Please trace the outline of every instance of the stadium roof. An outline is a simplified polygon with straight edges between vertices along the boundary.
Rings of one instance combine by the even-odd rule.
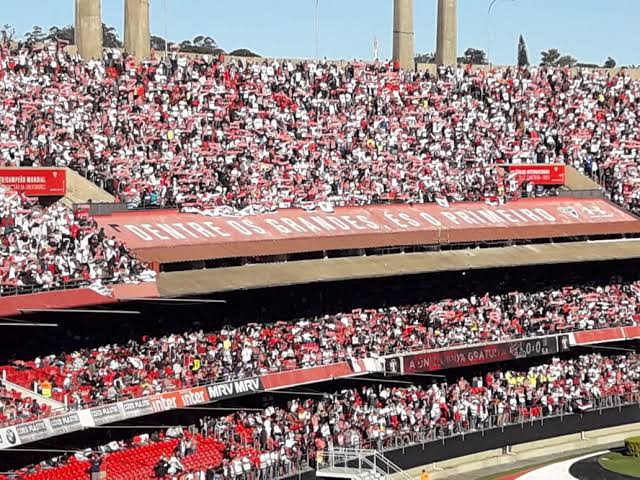
[[[465,249],[445,251],[310,260],[212,269],[206,269],[164,273],[159,276],[158,286],[161,295],[189,295],[278,286],[357,279],[376,278],[439,272],[494,268],[634,259],[640,258],[640,239],[611,240],[511,246],[504,247]]]

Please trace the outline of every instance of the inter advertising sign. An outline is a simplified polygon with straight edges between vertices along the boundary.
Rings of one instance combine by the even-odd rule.
[[[153,412],[156,413],[174,409],[188,407],[207,403],[208,399],[207,392],[205,387],[193,387],[185,390],[182,390],[160,394],[150,398],[151,407]]]
[[[556,186],[561,186],[565,184],[566,178],[566,166],[563,164],[514,164],[508,166],[509,173],[515,177],[519,184],[527,182],[537,185]]]
[[[558,342],[556,337],[546,337],[541,338],[485,345],[473,347],[420,353],[403,357],[404,373],[418,373],[490,363],[540,356],[558,353]]]
[[[0,168],[0,184],[4,185],[16,191],[23,193],[28,196],[62,196],[66,194],[66,170],[59,168]]]

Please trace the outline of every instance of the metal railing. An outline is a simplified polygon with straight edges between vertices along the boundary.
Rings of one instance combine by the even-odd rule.
[[[627,406],[640,406],[640,391],[597,397],[576,399],[570,403],[563,402],[556,405],[549,412],[549,407],[539,404],[522,406],[513,411],[507,407],[503,413],[495,414],[474,416],[457,421],[450,419],[438,422],[430,426],[412,429],[407,428],[396,431],[390,429],[383,435],[374,440],[364,441],[358,447],[384,451],[398,450],[420,445],[425,446],[430,443],[437,442],[445,442],[446,440],[471,434],[478,433],[484,436],[487,432],[498,430],[504,431],[505,427],[532,425],[539,422],[543,427],[546,420],[575,416],[590,412],[602,411],[616,408],[620,409]]]
[[[350,476],[354,470],[359,474],[366,473],[370,473],[374,478],[387,479],[392,475],[405,480],[413,480],[411,476],[401,469],[387,458],[380,451],[373,449],[349,448],[329,448],[323,456],[323,462],[318,464],[316,471],[319,477],[325,476],[330,472],[335,474],[342,472],[346,476]]]
[[[274,480],[299,478],[304,474],[316,471],[319,477],[328,467],[345,468],[345,458],[349,463],[348,468],[358,468],[358,461],[363,469],[375,462],[376,469],[383,470],[385,476],[390,475],[407,480],[411,477],[388,460],[385,453],[421,446],[424,451],[429,445],[472,434],[480,434],[484,437],[487,433],[502,431],[507,427],[520,425],[523,430],[526,425],[540,424],[544,428],[545,421],[587,413],[631,406],[640,406],[640,392],[631,392],[624,394],[588,399],[592,404],[590,408],[580,408],[566,404],[558,404],[552,412],[545,413],[544,408],[532,416],[532,405],[526,406],[527,414],[521,409],[512,412],[507,408],[504,413],[469,419],[465,421],[454,421],[438,422],[432,426],[395,431],[389,428],[385,434],[374,440],[357,439],[353,442],[346,441],[344,445],[329,445],[326,449],[319,451],[312,445],[304,445],[292,456],[279,450],[273,462],[269,466],[257,467],[239,474],[219,469],[218,472],[222,478],[234,480]],[[241,442],[244,446],[259,444],[259,439],[255,438],[251,439],[243,438]],[[361,451],[365,458],[354,453]],[[225,441],[224,435],[220,440]],[[376,452],[375,461],[373,452]]]
[[[543,427],[546,420],[571,416],[629,406],[640,406],[640,392],[631,392],[626,394],[605,396],[600,398],[588,399],[594,404],[589,408],[573,411],[570,405],[558,405],[553,413],[545,414],[543,410],[537,415],[506,411],[499,415],[492,415],[469,422],[440,422],[435,426],[395,431],[390,429],[382,436],[374,440],[350,442],[340,446],[332,445],[322,450],[317,450],[312,444],[286,449],[280,449],[267,459],[267,464],[252,465],[240,472],[235,471],[230,464],[224,464],[216,469],[217,478],[236,480],[278,480],[299,478],[303,475],[315,471],[321,475],[323,469],[330,467],[344,468],[345,460],[356,469],[359,461],[361,470],[370,470],[373,463],[377,472],[385,478],[391,476],[408,480],[412,478],[386,457],[384,453],[401,450],[422,445],[423,451],[431,444],[474,433],[486,434],[492,431],[504,431],[504,427],[521,425],[523,430],[525,425],[539,423]],[[230,443],[232,435],[236,445],[254,447],[260,444],[259,436],[248,438],[243,436],[239,437],[227,429],[225,435],[216,435],[217,440]],[[192,425],[191,432],[197,434],[198,428]],[[203,434],[206,438],[209,432],[206,428]]]
[[[5,285],[0,285],[0,298],[5,297],[24,295],[29,294],[62,291],[76,289],[91,286],[97,282],[101,282],[102,285],[111,285],[123,283],[123,281],[111,278],[99,278],[101,279],[83,280],[73,280],[66,282],[61,280],[49,286],[37,285],[25,285],[21,286]]]

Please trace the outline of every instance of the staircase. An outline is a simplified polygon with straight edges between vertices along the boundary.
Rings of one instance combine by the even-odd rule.
[[[379,451],[371,449],[357,449],[337,448],[328,450],[325,455],[324,461],[316,470],[316,477],[348,479],[359,480],[389,480],[393,477],[396,480],[413,480],[413,477],[409,475],[388,459]]]
[[[90,200],[95,203],[113,203],[115,200],[113,196],[78,173],[66,167],[66,195],[59,201],[64,205],[70,208],[75,204],[79,204],[86,203]]]
[[[5,386],[6,390],[20,393],[22,396],[34,399],[40,404],[48,405],[53,412],[61,413],[66,410],[64,404],[55,400],[51,398],[47,398],[29,389],[15,383],[8,381],[5,379],[1,379],[0,384]]]

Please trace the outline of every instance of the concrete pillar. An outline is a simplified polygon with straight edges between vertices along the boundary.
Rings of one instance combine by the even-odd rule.
[[[139,59],[145,59],[150,57],[150,33],[149,10],[149,0],[125,0],[125,25],[124,29],[125,35],[125,51]]]
[[[101,0],[75,0],[75,42],[80,56],[84,59],[102,59],[102,30],[101,7]]]
[[[436,63],[439,65],[457,65],[457,0],[438,0],[437,38],[436,55]]]
[[[394,62],[398,61],[401,68],[407,70],[412,70],[415,68],[414,55],[414,40],[413,17],[413,0],[394,0],[393,40],[393,53],[392,58]]]

